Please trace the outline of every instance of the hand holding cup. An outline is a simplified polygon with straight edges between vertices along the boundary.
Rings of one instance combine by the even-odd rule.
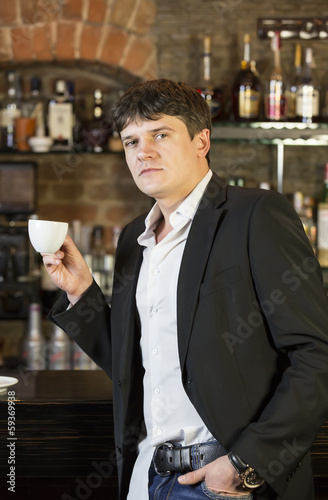
[[[68,223],[64,222],[30,219],[28,225],[28,230],[31,243],[35,250],[42,254],[45,267],[53,283],[60,289],[65,291],[70,302],[74,304],[92,283],[93,279],[89,269],[81,254],[69,236],[66,237],[68,229]]]

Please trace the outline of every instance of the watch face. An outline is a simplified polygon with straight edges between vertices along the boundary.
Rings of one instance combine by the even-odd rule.
[[[256,488],[260,486],[264,483],[264,479],[259,476],[258,473],[251,468],[248,468],[243,474],[243,478],[244,486],[248,488],[252,489]]]

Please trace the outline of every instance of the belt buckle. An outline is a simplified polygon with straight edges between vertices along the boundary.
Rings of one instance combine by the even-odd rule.
[[[174,448],[174,444],[170,442],[166,442],[162,444],[155,447],[154,458],[156,455],[158,450],[172,449]],[[154,459],[153,461],[154,467],[156,474],[157,474],[163,477],[169,476],[171,473],[171,471],[158,471],[155,461]]]

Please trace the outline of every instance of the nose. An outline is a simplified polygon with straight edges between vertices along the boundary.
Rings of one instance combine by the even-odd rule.
[[[155,157],[156,153],[154,149],[151,146],[148,141],[140,141],[139,145],[139,149],[137,155],[138,160],[143,161],[147,161]]]

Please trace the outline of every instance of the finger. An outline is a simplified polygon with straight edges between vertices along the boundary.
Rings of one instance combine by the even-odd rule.
[[[43,262],[46,267],[49,266],[54,265],[58,266],[62,262],[61,258],[58,257],[57,254],[55,255],[44,255],[43,258]],[[64,257],[64,254],[63,255]]]
[[[198,483],[204,480],[205,479],[205,475],[202,469],[198,469],[189,473],[179,476],[178,480],[180,484],[184,484],[189,485]]]
[[[58,259],[63,259],[65,257],[65,253],[63,251],[59,250],[56,252],[55,253],[56,257],[60,258]]]
[[[71,237],[67,235],[61,247],[65,253],[69,252],[70,253],[74,253],[78,252],[78,250],[76,246]]]

